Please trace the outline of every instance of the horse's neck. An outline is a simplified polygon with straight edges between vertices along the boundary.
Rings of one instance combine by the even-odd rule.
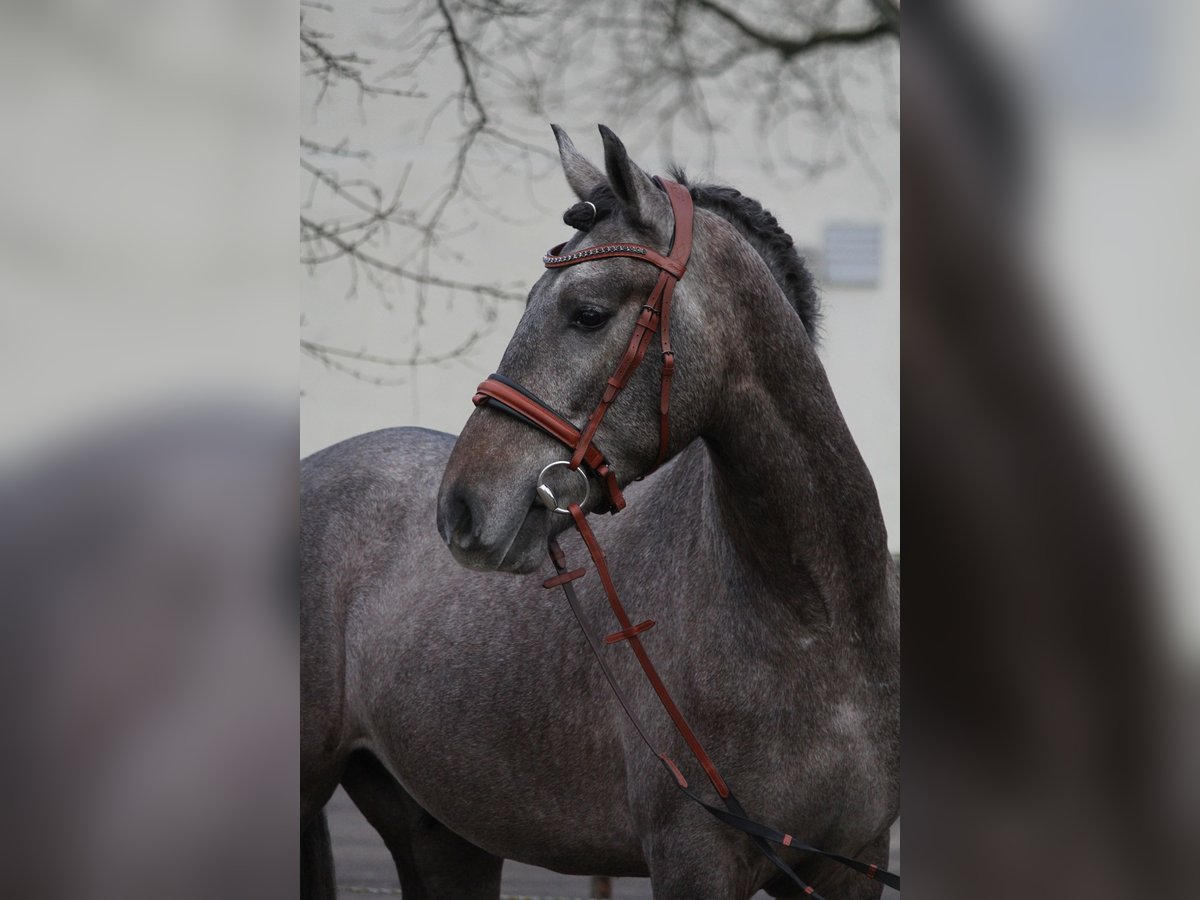
[[[712,537],[725,545],[767,602],[785,604],[814,625],[837,620],[843,611],[868,613],[884,594],[889,560],[886,535],[874,483],[843,418],[820,361],[802,333],[803,326],[789,310],[781,310],[778,321],[761,320],[762,335],[752,345],[760,348],[722,393],[714,424],[704,436],[711,461],[709,512],[719,525]]]

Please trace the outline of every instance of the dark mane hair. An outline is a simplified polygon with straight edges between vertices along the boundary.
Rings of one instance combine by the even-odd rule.
[[[773,215],[757,201],[727,186],[690,182],[682,168],[672,167],[670,171],[673,179],[688,188],[696,206],[706,209],[731,223],[763,259],[786,297],[798,313],[811,341],[818,343],[820,319],[820,301],[812,277],[791,236],[786,233]],[[570,226],[586,232],[598,222],[609,216],[619,204],[609,185],[604,182],[592,190],[588,199],[595,207],[594,211],[583,203],[571,207],[564,215],[564,222]]]
[[[791,236],[781,227],[776,218],[757,201],[730,187],[689,181],[684,170],[672,166],[671,177],[689,190],[695,204],[714,213],[732,224],[761,256],[785,295],[797,311],[810,338],[815,344],[818,340],[821,310],[820,301],[812,277]]]

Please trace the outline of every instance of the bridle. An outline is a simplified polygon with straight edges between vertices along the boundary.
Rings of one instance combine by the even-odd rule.
[[[590,496],[590,480],[580,467],[585,466],[597,477],[602,495],[594,511],[616,513],[626,506],[613,466],[593,441],[602,419],[643,360],[656,331],[660,336],[662,357],[659,448],[653,471],[665,462],[670,446],[669,411],[671,386],[675,363],[669,333],[671,302],[676,283],[684,276],[692,247],[694,208],[689,190],[671,180],[655,178],[669,199],[674,219],[674,234],[666,256],[649,247],[631,243],[602,244],[563,254],[564,243],[554,247],[542,258],[546,268],[555,269],[624,256],[658,267],[659,277],[646,303],[642,307],[629,342],[598,403],[581,429],[521,385],[496,373],[480,384],[473,399],[475,406],[490,405],[546,433],[572,451],[570,459],[553,462],[541,470],[536,490],[539,500],[553,512],[570,514],[592,560],[620,629],[600,639],[588,621],[572,584],[587,573],[585,569],[567,570],[565,555],[555,538],[549,540],[549,553],[557,574],[542,583],[547,590],[560,586],[613,692],[641,738],[656,755],[684,793],[723,822],[748,834],[757,847],[807,895],[821,899],[812,887],[802,881],[771,845],[794,847],[829,858],[899,890],[900,877],[871,864],[806,845],[789,834],[750,819],[676,705],[638,637],[655,625],[651,619],[635,625],[621,603],[602,551],[581,507]],[[656,695],[721,799],[724,808],[711,805],[693,792],[677,764],[656,746],[621,689],[605,657],[603,646],[627,641]],[[546,481],[546,474],[560,465],[580,473],[584,496],[565,505]]]
[[[542,258],[546,269],[557,269],[610,258],[627,257],[652,264],[661,271],[647,302],[642,306],[627,348],[605,387],[602,397],[581,430],[530,392],[506,378],[494,374],[480,384],[474,397],[474,405],[491,404],[548,433],[573,452],[567,466],[574,471],[584,462],[600,481],[603,496],[597,511],[619,512],[626,505],[613,467],[594,442],[595,434],[607,411],[642,362],[656,331],[660,334],[662,361],[660,400],[659,450],[653,469],[665,462],[670,445],[669,412],[671,386],[675,363],[670,341],[670,308],[675,286],[685,273],[691,250],[694,212],[691,195],[683,186],[665,179],[657,179],[670,201],[676,229],[666,257],[648,246],[629,243],[602,244],[562,255],[563,243],[554,247]],[[541,488],[546,487],[544,477],[539,477],[539,496],[546,497]]]

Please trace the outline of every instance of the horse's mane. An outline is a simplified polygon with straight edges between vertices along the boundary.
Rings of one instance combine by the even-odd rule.
[[[817,343],[820,323],[820,301],[811,276],[790,235],[785,232],[774,216],[757,201],[727,186],[690,182],[682,168],[671,167],[671,177],[689,190],[695,204],[714,213],[732,224],[763,259],[786,297],[796,310],[811,340]],[[584,230],[611,214],[618,202],[608,183],[596,187],[588,198],[597,208],[594,214],[582,204],[572,207],[563,218],[567,225]]]
[[[696,205],[710,211],[731,223],[761,256],[785,295],[799,315],[811,341],[817,343],[821,316],[820,301],[812,277],[792,238],[780,225],[775,217],[757,201],[728,186],[690,182],[682,168],[671,167],[671,178],[687,187]]]

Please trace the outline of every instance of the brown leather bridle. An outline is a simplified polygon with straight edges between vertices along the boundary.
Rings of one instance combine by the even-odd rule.
[[[544,480],[547,470],[562,464],[577,472],[583,464],[599,479],[602,497],[596,511],[616,513],[626,506],[613,466],[593,441],[602,419],[643,360],[656,330],[660,334],[662,355],[659,448],[654,470],[666,460],[670,444],[669,411],[671,385],[675,364],[669,333],[671,302],[676,283],[684,276],[692,245],[694,209],[688,189],[664,178],[655,179],[669,199],[674,218],[674,234],[667,256],[645,246],[631,243],[601,244],[562,255],[563,243],[553,247],[543,258],[544,266],[554,269],[623,256],[649,263],[661,270],[654,288],[642,308],[625,352],[607,383],[602,397],[581,429],[519,384],[495,373],[479,385],[473,400],[476,406],[488,404],[545,432],[571,450],[570,461],[549,464],[539,475],[538,495],[551,510],[569,514],[590,555],[620,629],[602,639],[604,646],[627,641],[666,712],[720,797],[724,808],[711,805],[693,792],[678,766],[667,754],[659,750],[625,696],[605,658],[602,644],[580,605],[572,583],[586,575],[586,569],[567,570],[565,555],[555,538],[549,540],[549,553],[557,574],[542,583],[547,590],[560,586],[611,688],[640,737],[655,754],[685,794],[723,822],[748,834],[757,847],[810,897],[821,898],[776,852],[771,844],[797,848],[829,858],[900,890],[899,876],[873,865],[807,845],[788,834],[750,819],[678,708],[638,637],[656,624],[650,619],[635,625],[621,603],[604,555],[582,509],[587,495],[563,508]]]
[[[610,378],[598,403],[581,430],[531,393],[504,377],[493,375],[480,384],[472,401],[478,406],[489,402],[541,429],[573,451],[568,466],[573,471],[585,462],[600,481],[603,496],[599,511],[619,512],[626,505],[612,466],[593,441],[606,412],[642,362],[656,330],[660,335],[662,357],[659,448],[654,468],[658,468],[668,456],[670,440],[669,419],[670,392],[675,363],[670,341],[670,306],[675,286],[685,273],[691,250],[694,212],[691,195],[681,184],[658,178],[670,202],[676,227],[668,255],[664,256],[650,247],[629,243],[602,244],[562,255],[563,244],[556,245],[542,258],[546,269],[557,269],[610,258],[627,257],[652,264],[661,271],[647,302],[642,306],[627,348]]]

